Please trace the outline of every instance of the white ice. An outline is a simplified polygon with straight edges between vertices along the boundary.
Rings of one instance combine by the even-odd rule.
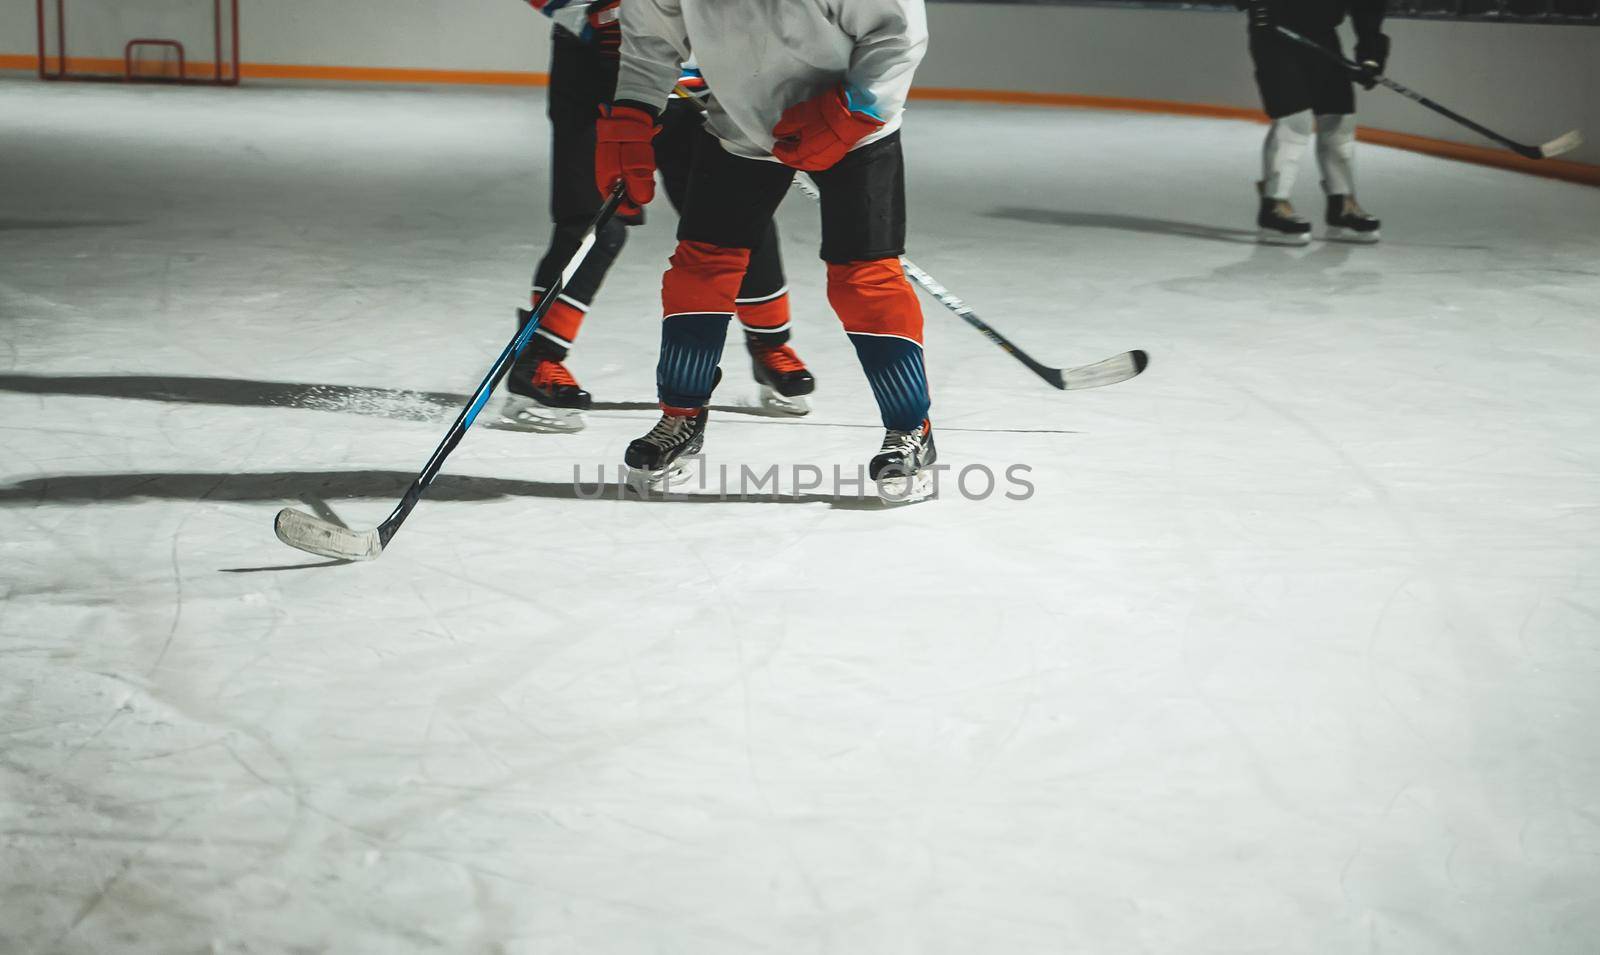
[[[890,511],[792,488],[746,501],[582,501],[570,492],[574,465],[610,467],[651,421],[659,280],[675,220],[663,205],[632,238],[571,363],[605,407],[578,436],[477,429],[380,561],[336,567],[283,547],[270,530],[275,510],[302,501],[368,527],[385,514],[506,337],[546,233],[543,97],[531,92],[157,89],[0,83],[0,952],[1040,953],[1590,953],[1600,940],[1600,190],[1362,146],[1361,200],[1386,221],[1380,247],[1257,248],[1251,241],[1258,125],[1130,114],[917,103],[907,125],[913,258],[1020,344],[1057,366],[1145,347],[1154,361],[1143,378],[1094,392],[1056,393],[933,302],[924,301],[941,455],[952,467],[1028,465],[1037,492],[1026,501],[961,496]],[[857,466],[880,437],[870,395],[823,296],[816,211],[797,193],[781,211],[802,351],[821,381],[809,419],[714,413],[709,464]],[[735,339],[719,404],[750,404],[755,393]],[[1298,200],[1317,214],[1316,171],[1308,162]]]

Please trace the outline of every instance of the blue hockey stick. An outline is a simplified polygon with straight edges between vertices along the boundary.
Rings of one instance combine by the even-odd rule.
[[[619,181],[589,225],[580,244],[552,288],[547,290],[532,314],[502,352],[392,513],[375,529],[358,532],[289,507],[281,510],[275,518],[275,533],[282,542],[309,553],[351,561],[377,559],[440,472],[447,457],[456,448],[516,359],[522,354],[545,315],[593,248],[598,230],[611,219],[624,196],[624,187]]]

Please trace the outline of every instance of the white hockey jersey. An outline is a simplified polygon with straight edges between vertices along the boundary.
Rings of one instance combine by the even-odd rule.
[[[679,65],[694,57],[709,85],[708,128],[734,155],[771,160],[772,130],[787,108],[842,84],[849,90],[852,107],[874,114],[885,125],[858,143],[856,149],[897,131],[914,73],[927,47],[927,28],[923,0],[624,0],[622,7],[623,43],[615,99],[638,101],[660,109],[680,74]]]

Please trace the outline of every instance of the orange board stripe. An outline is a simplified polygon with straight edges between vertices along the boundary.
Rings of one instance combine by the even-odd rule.
[[[482,71],[280,64],[244,63],[241,68],[243,78],[279,79],[418,84],[449,84],[539,87],[548,85],[548,74],[539,72],[519,71]]]
[[[1266,119],[1260,111],[1235,107],[1169,101],[1054,93],[1041,93],[932,87],[913,89],[913,99],[986,102],[1013,105],[1044,105],[1236,119],[1264,123]],[[1454,142],[1400,132],[1362,127],[1356,134],[1361,141],[1461,161],[1600,187],[1600,165],[1564,160],[1533,160],[1498,148]]]
[[[981,102],[1014,105],[1034,105],[1144,112],[1261,121],[1262,114],[1259,110],[1210,104],[1064,93],[1049,93],[941,87],[917,87],[912,90],[910,98],[923,100]]]
[[[1255,109],[1199,103],[1064,93],[1049,93],[920,86],[912,91],[913,99],[1099,109],[1263,122],[1262,114]],[[415,84],[490,85],[537,87],[548,85],[546,73],[522,71],[489,71],[251,63],[240,66],[242,78]],[[1357,134],[1362,141],[1445,158],[1600,187],[1600,165],[1562,160],[1530,160],[1496,148],[1460,143],[1386,130],[1363,128]],[[121,74],[121,59],[72,57],[70,63],[76,71]],[[36,70],[36,55],[0,54],[0,70]],[[213,63],[192,62],[187,65],[191,76],[211,76]]]
[[[1435,156],[1600,187],[1600,165],[1582,162],[1554,159],[1534,160],[1500,149],[1441,140],[1388,130],[1363,128],[1358,130],[1358,140]]]

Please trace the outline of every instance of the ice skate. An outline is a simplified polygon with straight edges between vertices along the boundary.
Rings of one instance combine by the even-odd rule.
[[[869,475],[875,483],[881,500],[893,504],[911,503],[927,499],[934,493],[933,475],[930,468],[938,459],[930,422],[926,418],[918,429],[911,431],[887,430],[878,454],[873,457],[869,466]]]
[[[790,345],[763,346],[751,341],[746,344],[751,355],[753,375],[759,386],[759,404],[765,410],[783,415],[800,416],[808,414],[811,409],[805,397],[815,390],[815,379]]]
[[[1265,244],[1302,246],[1310,243],[1312,227],[1311,223],[1299,215],[1288,200],[1261,196],[1257,221],[1259,242]]]
[[[536,339],[513,365],[505,381],[506,394],[503,399],[499,414],[505,424],[532,431],[548,433],[575,433],[585,427],[583,412],[592,405],[592,395],[583,389],[561,361],[542,348],[540,340]]]
[[[1331,241],[1371,244],[1380,241],[1380,220],[1370,215],[1358,204],[1354,195],[1329,194],[1327,198],[1326,222],[1327,228],[1326,238]]]
[[[648,433],[630,443],[625,453],[628,485],[640,490],[658,490],[668,485],[684,474],[688,465],[684,459],[698,454],[702,450],[708,410],[665,409],[662,417]]]

